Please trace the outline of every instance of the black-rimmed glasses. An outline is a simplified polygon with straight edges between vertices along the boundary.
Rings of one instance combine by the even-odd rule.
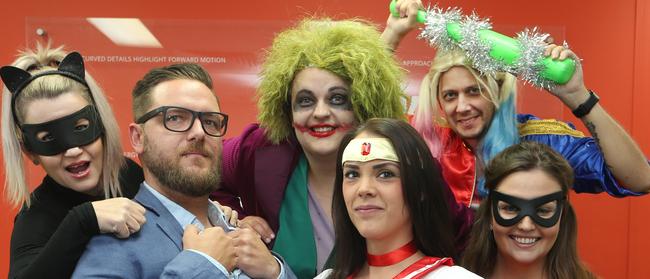
[[[170,131],[179,132],[185,132],[192,128],[196,118],[199,118],[203,129],[208,136],[220,137],[225,134],[227,129],[228,115],[217,112],[197,112],[186,108],[171,106],[162,106],[145,114],[135,121],[139,124],[144,123],[158,114],[162,112],[164,127]]]

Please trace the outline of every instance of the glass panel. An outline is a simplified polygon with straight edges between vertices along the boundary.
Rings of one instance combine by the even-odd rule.
[[[64,44],[67,50],[78,50],[85,58],[88,70],[97,80],[110,98],[122,130],[123,142],[127,142],[127,125],[132,121],[130,93],[136,81],[152,68],[175,63],[190,62],[202,64],[212,75],[216,92],[220,99],[223,111],[231,116],[226,138],[238,135],[246,124],[254,122],[256,118],[254,96],[258,81],[258,74],[265,49],[270,46],[274,35],[292,23],[287,21],[241,20],[163,20],[131,19],[137,24],[124,27],[117,35],[132,35],[138,39],[149,35],[157,40],[158,46],[126,45],[110,35],[106,29],[112,26],[124,23],[125,19],[49,18],[34,17],[26,19],[27,45],[34,45],[35,41],[46,42],[50,39],[54,45]],[[405,39],[396,53],[403,67],[409,71],[406,86],[407,93],[414,97],[409,105],[409,112],[413,113],[417,100],[420,82],[429,69],[431,60],[435,55],[435,49],[428,46],[424,41],[415,39],[418,32],[414,32]],[[518,108],[520,112],[535,114],[540,117],[562,119],[565,106],[550,94],[527,85],[519,87]],[[564,27],[552,26],[540,26],[541,30],[555,35],[555,42],[562,42],[564,38]],[[512,36],[524,28],[519,25],[495,25],[493,30]],[[137,33],[143,29],[150,34]],[[45,34],[38,36],[39,30]]]
[[[259,64],[261,63],[264,49],[270,46],[275,33],[287,27],[290,22],[249,20],[245,21],[209,20],[136,20],[160,43],[159,47],[125,45],[100,30],[106,23],[93,25],[93,19],[83,18],[32,18],[26,20],[27,45],[33,45],[37,42],[46,43],[49,39],[55,47],[64,44],[67,51],[79,51],[85,58],[87,71],[99,82],[113,106],[121,128],[123,142],[128,143],[127,125],[132,122],[131,103],[131,91],[136,81],[152,68],[170,64],[187,62],[198,63],[205,67],[213,77],[214,88],[221,101],[222,111],[231,116],[226,138],[238,135],[244,126],[255,121],[256,111],[254,96],[258,81]],[[129,25],[117,35],[128,35],[132,33],[136,37],[142,37],[142,33],[137,33],[138,26]],[[124,18],[108,22],[108,26],[123,24]],[[126,143],[125,150],[131,158],[135,155],[131,151],[130,146]],[[45,35],[37,35],[39,29]]]

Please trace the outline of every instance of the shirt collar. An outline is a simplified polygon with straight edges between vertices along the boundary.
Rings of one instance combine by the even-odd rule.
[[[161,203],[172,215],[184,230],[188,224],[194,224],[201,231],[205,229],[205,227],[194,215],[178,204],[160,193],[144,181],[142,185],[148,189]],[[226,220],[224,214],[219,207],[215,206],[212,202],[208,202],[208,218],[212,226],[219,226],[227,232],[234,230],[234,227],[230,226]]]

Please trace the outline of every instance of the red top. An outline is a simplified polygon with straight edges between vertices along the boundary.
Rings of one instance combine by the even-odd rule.
[[[452,191],[457,202],[462,205],[469,207],[473,199],[478,201],[478,197],[474,196],[475,188],[475,157],[471,150],[466,146],[452,129],[440,127],[439,129],[443,143],[444,149],[439,160],[442,167],[442,174],[449,187]]]

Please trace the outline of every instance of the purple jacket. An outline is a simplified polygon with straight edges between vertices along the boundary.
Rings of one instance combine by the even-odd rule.
[[[261,217],[266,220],[273,231],[278,232],[279,212],[286,187],[291,174],[297,163],[298,157],[302,151],[298,143],[294,141],[285,141],[276,145],[267,139],[263,129],[257,124],[251,124],[245,128],[241,135],[224,141],[222,156],[222,171],[221,184],[218,190],[211,195],[213,199],[238,211],[240,218],[250,215]]]
[[[210,196],[214,199],[238,211],[241,217],[252,215],[261,217],[266,220],[273,231],[277,234],[279,223],[279,212],[286,187],[292,173],[298,161],[298,158],[302,151],[300,145],[293,139],[287,140],[275,145],[267,139],[262,128],[257,124],[251,124],[245,128],[240,136],[225,140],[223,145],[222,174],[220,188]],[[453,221],[456,228],[457,248],[463,249],[473,221],[473,211],[469,208],[458,205],[448,187],[443,187],[447,196]]]

